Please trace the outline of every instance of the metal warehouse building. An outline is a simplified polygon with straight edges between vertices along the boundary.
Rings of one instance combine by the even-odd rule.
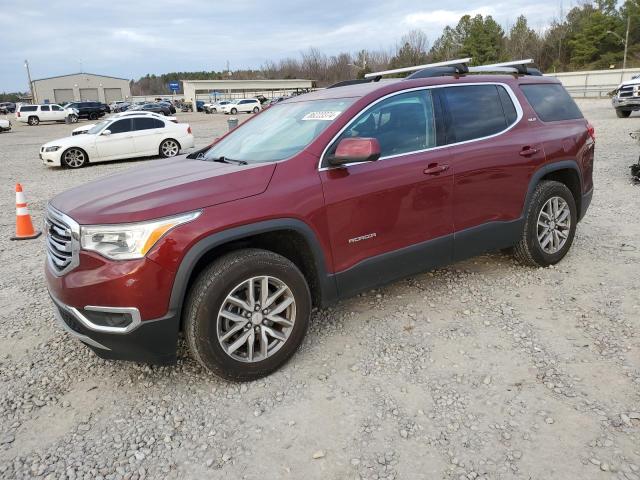
[[[120,100],[125,100],[131,97],[129,79],[86,73],[77,73],[33,80],[34,103],[59,103],[75,101],[96,101],[108,103]]]

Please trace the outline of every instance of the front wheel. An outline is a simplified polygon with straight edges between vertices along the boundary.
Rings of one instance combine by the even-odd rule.
[[[237,114],[238,110],[236,108],[232,108],[230,112],[230,113],[234,115]]]
[[[97,120],[98,118],[98,114],[95,112],[91,112],[88,117],[91,120]]]
[[[72,115],[69,115],[69,119],[70,123],[77,123],[78,121],[78,116],[74,114],[70,114]]]
[[[86,165],[87,161],[87,156],[85,152],[81,149],[73,147],[69,149],[64,152],[61,159],[64,166],[68,168],[75,169],[80,168]]]
[[[261,110],[257,107],[254,107],[253,112],[255,114],[259,112]]]
[[[159,151],[160,155],[164,158],[168,158],[176,156],[179,152],[180,146],[176,140],[170,139],[166,139],[160,144]]]
[[[616,109],[616,114],[618,118],[627,118],[631,115],[631,111],[630,110],[626,110]]]
[[[286,363],[295,352],[301,343],[308,327],[311,308],[311,297],[307,283],[302,273],[291,261],[270,251],[255,249],[246,249],[232,252],[218,259],[201,273],[189,293],[185,309],[185,334],[191,353],[201,365],[223,378],[234,381],[249,381],[268,375]]]
[[[515,247],[515,256],[521,263],[536,267],[546,267],[558,263],[568,252],[574,239],[577,222],[577,209],[573,195],[566,185],[555,181],[543,181],[537,185],[527,210],[522,238]]]

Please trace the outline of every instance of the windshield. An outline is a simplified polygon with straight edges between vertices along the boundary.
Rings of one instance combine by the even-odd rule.
[[[205,155],[205,160],[216,160],[222,157],[233,160],[238,160],[250,163],[256,163],[282,160],[297,154],[305,148],[323,132],[355,99],[343,98],[279,104],[263,112],[246,124],[239,127],[211,148]]]
[[[110,122],[108,121],[101,121],[93,126],[93,127],[86,132],[89,134],[95,134],[99,133],[102,128]]]

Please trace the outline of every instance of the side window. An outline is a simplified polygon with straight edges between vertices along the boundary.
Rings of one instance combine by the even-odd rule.
[[[160,120],[152,118],[134,118],[134,130],[144,130],[160,128],[164,128],[164,123]]]
[[[447,139],[451,142],[459,142],[486,137],[504,131],[512,122],[508,122],[506,113],[503,107],[499,91],[497,85],[469,85],[469,86],[444,87],[444,96],[449,112],[455,138]],[[512,119],[516,118],[511,113]]]
[[[113,134],[123,133],[131,131],[131,119],[121,119],[109,125],[107,128]]]
[[[561,84],[530,84],[520,85],[528,101],[542,121],[546,122],[567,120],[580,119],[584,117],[574,101]]]
[[[62,109],[61,107],[57,105],[52,105],[54,106],[51,106],[52,111],[61,111]]]
[[[344,138],[357,137],[376,138],[380,144],[381,152],[381,157],[396,155],[422,150],[436,146],[436,127],[432,95],[430,90],[421,90],[394,95],[380,102],[371,107],[363,113],[341,134],[328,151],[329,156],[334,153],[338,143]]]
[[[48,105],[44,105],[40,107],[40,110],[43,111],[48,111],[46,112],[50,111],[50,107]]]

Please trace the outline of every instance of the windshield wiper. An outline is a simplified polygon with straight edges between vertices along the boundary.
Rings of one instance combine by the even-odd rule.
[[[222,156],[218,157],[211,160],[218,162],[235,164],[240,165],[248,165],[248,162],[241,160],[232,159],[228,157]]]

